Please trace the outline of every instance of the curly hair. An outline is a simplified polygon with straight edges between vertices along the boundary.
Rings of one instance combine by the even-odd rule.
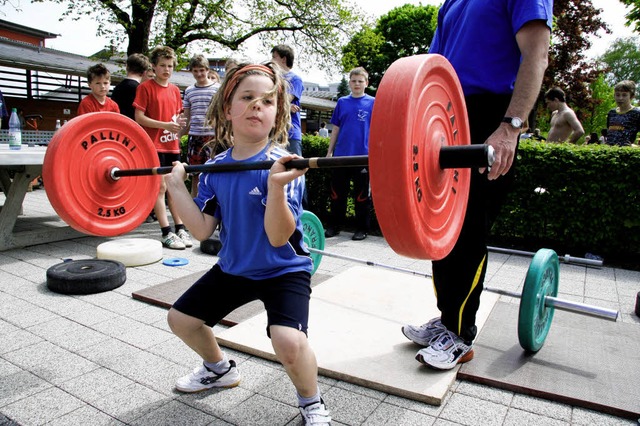
[[[226,112],[230,108],[233,97],[241,81],[248,76],[255,75],[265,76],[271,79],[274,84],[273,90],[265,94],[263,98],[275,96],[277,109],[274,126],[269,135],[270,143],[275,146],[286,147],[288,143],[288,132],[290,125],[290,103],[289,98],[286,94],[286,82],[278,65],[272,62],[262,64],[242,63],[230,70],[209,106],[206,115],[207,124],[214,130],[216,136],[210,144],[215,152],[217,148],[230,148],[233,144],[233,133],[232,124],[226,117]],[[262,98],[253,100],[258,103]]]

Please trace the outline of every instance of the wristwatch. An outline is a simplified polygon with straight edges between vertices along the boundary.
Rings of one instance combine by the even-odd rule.
[[[522,129],[523,125],[523,121],[521,118],[517,117],[511,117],[505,116],[502,120],[502,122],[508,123],[513,127],[517,129]]]

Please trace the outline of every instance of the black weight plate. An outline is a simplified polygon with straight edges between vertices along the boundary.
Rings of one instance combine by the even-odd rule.
[[[217,255],[222,247],[222,243],[217,239],[211,238],[200,242],[200,249],[203,253],[213,255]]]
[[[91,294],[108,291],[120,287],[126,280],[126,267],[120,262],[111,260],[97,259],[88,259],[86,260],[74,260],[60,263],[50,267],[47,271],[47,285],[50,290],[58,293],[69,294]]]

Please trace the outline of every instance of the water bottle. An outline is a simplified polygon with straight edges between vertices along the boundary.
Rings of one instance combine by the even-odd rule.
[[[55,126],[55,130],[56,130],[60,129],[61,125],[61,123],[60,119],[57,119],[56,122]]]
[[[16,108],[12,108],[12,111],[9,122],[9,146],[11,150],[17,150],[21,149],[21,125],[20,120],[18,116]]]

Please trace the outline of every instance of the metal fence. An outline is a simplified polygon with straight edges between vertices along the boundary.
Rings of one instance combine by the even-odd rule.
[[[89,93],[85,78],[77,76],[58,74],[49,72],[5,67],[0,67],[0,88],[4,96],[40,100],[47,100],[79,102],[83,97]]]
[[[22,130],[22,144],[32,146],[46,146],[54,135],[55,131],[42,131],[26,130]],[[8,129],[0,129],[0,144],[8,144],[9,142]]]

